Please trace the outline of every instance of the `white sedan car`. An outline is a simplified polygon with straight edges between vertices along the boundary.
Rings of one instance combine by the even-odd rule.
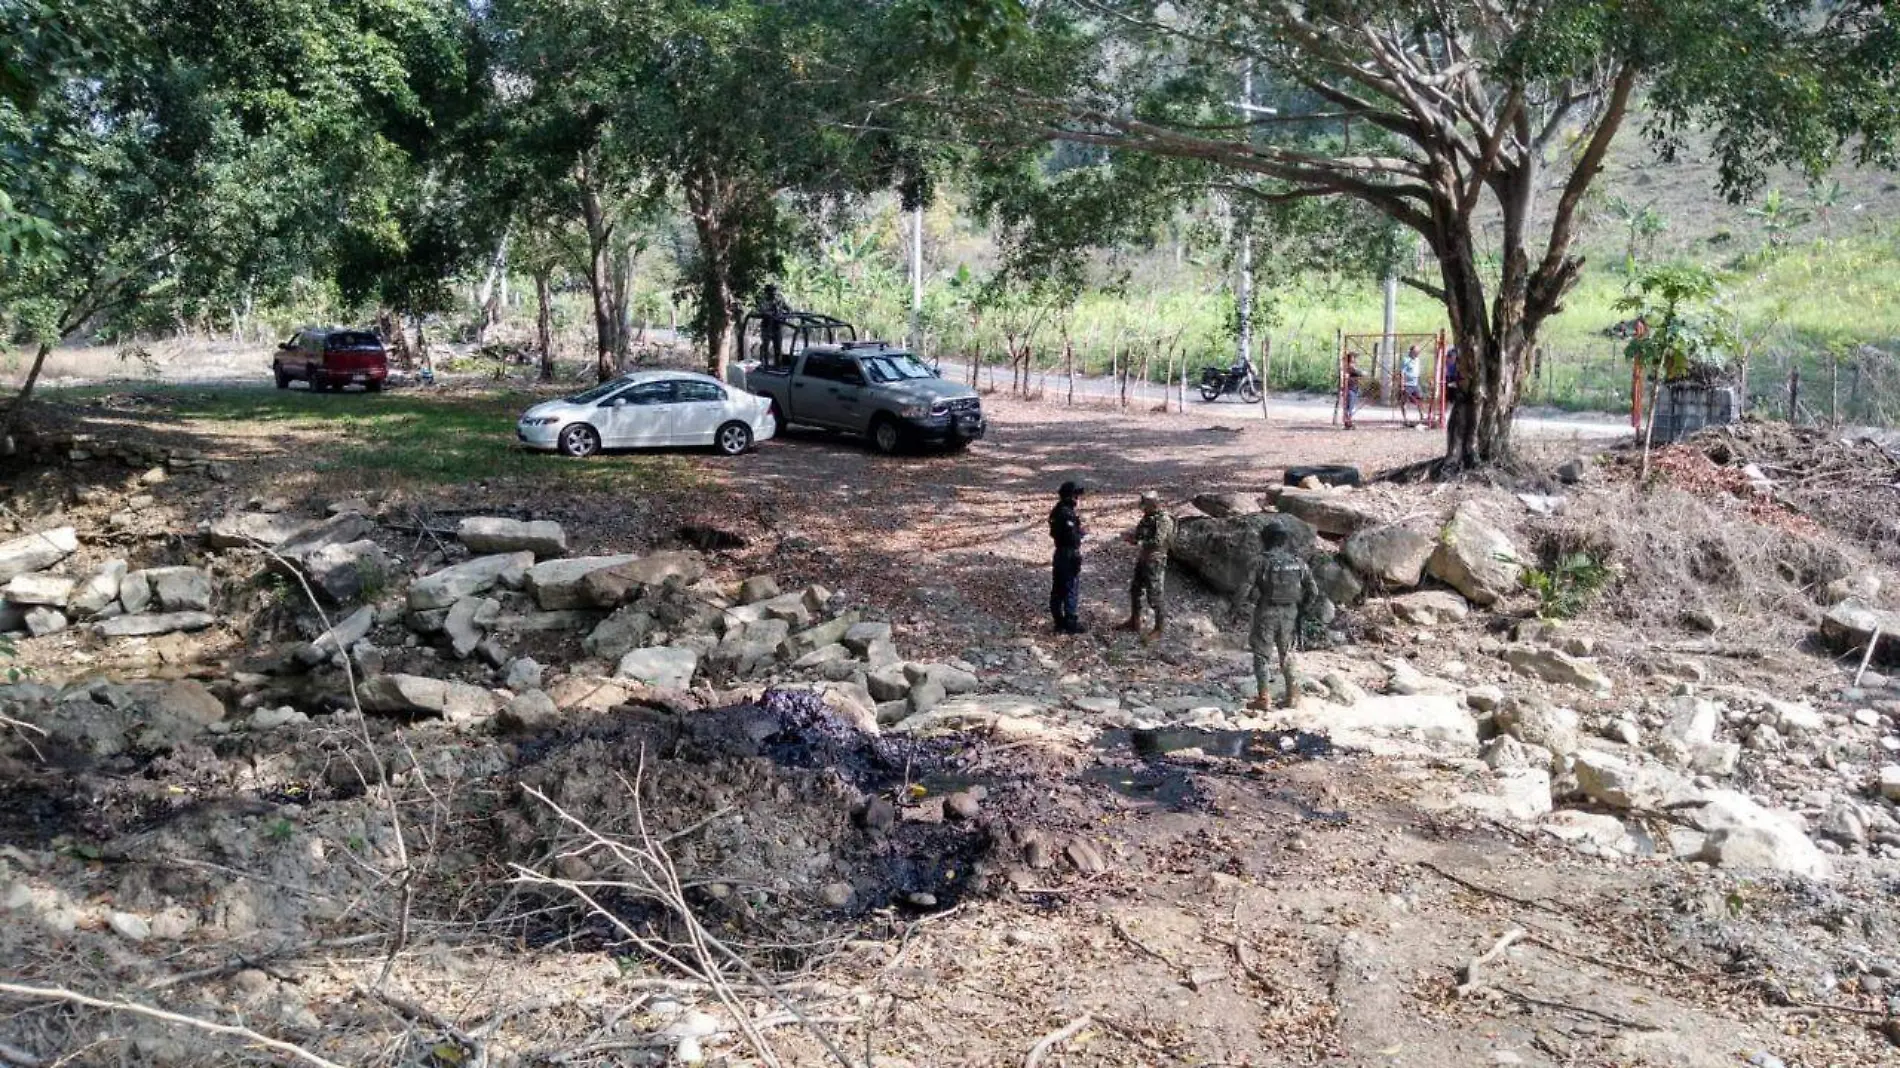
[[[649,370],[630,373],[573,396],[536,405],[522,415],[517,426],[519,440],[527,447],[582,458],[607,448],[712,446],[724,455],[737,455],[775,434],[776,424],[767,399],[723,385],[716,378],[692,372]]]

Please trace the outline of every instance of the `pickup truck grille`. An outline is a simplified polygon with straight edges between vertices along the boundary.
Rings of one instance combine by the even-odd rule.
[[[951,412],[956,412],[980,410],[980,398],[965,398],[947,401],[947,409]]]

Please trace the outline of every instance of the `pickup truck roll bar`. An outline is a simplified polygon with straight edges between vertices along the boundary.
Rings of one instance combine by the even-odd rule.
[[[790,311],[779,313],[753,311],[743,316],[739,331],[740,359],[745,360],[748,335],[757,327],[757,356],[762,368],[788,371],[796,354],[816,343],[829,344],[856,342],[856,328],[843,320],[817,313]]]

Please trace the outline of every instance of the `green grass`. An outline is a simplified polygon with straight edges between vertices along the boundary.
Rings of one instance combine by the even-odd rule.
[[[292,438],[287,448],[310,451],[311,468],[322,473],[354,473],[373,484],[404,483],[439,485],[494,480],[517,480],[543,487],[628,491],[689,486],[701,477],[691,453],[633,452],[578,461],[517,448],[513,424],[521,411],[541,398],[524,392],[464,393],[393,392],[380,394],[312,394],[305,391],[153,387],[139,389],[141,395],[160,399],[171,416],[200,423],[229,424],[234,432],[253,433],[276,428],[327,435],[334,440],[320,445]],[[48,400],[78,401],[106,390],[48,391]]]

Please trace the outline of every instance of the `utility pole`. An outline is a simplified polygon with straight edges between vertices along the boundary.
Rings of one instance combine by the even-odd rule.
[[[912,353],[921,359],[921,320],[923,301],[922,241],[923,237],[923,206],[921,200],[912,212],[912,222],[910,268],[912,295],[907,344]]]
[[[1381,357],[1376,370],[1381,376],[1388,370],[1396,351],[1396,305],[1398,289],[1398,281],[1396,273],[1386,275],[1383,285],[1384,303],[1383,326],[1383,337],[1381,343]]]

